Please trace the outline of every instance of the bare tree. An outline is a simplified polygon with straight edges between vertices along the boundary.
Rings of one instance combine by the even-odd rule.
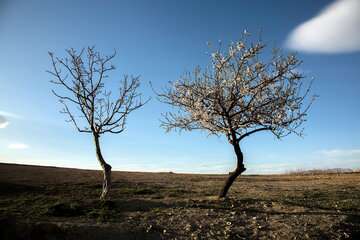
[[[105,88],[105,81],[108,77],[108,73],[116,68],[111,63],[117,52],[107,56],[103,56],[92,47],[89,47],[78,52],[73,49],[66,50],[67,57],[63,58],[55,57],[53,53],[49,52],[52,64],[52,71],[48,71],[54,78],[51,82],[60,87],[59,91],[51,90],[63,105],[62,113],[66,114],[68,118],[67,121],[72,123],[79,132],[88,133],[92,133],[95,145],[97,158],[103,170],[103,187],[101,195],[101,199],[105,199],[111,187],[111,166],[104,159],[102,153],[99,139],[102,134],[107,133],[120,133],[124,131],[128,115],[133,111],[143,106],[147,102],[142,102],[141,96],[138,92],[138,88],[140,84],[139,77],[132,77],[126,76],[120,82],[119,91],[117,96],[114,98],[110,91]]]
[[[306,88],[302,88],[304,76],[297,70],[301,62],[294,54],[283,56],[280,51],[274,50],[268,61],[264,61],[260,57],[266,45],[261,41],[249,41],[250,37],[245,33],[241,40],[230,44],[224,51],[221,45],[211,56],[211,64],[203,71],[199,66],[191,73],[186,74],[176,81],[171,82],[171,86],[158,94],[159,100],[176,108],[178,111],[165,113],[161,124],[167,131],[174,130],[185,130],[189,131],[197,129],[205,130],[214,135],[224,134],[234,149],[237,159],[237,167],[229,176],[218,196],[225,197],[230,187],[236,178],[246,170],[243,160],[243,154],[240,147],[240,142],[251,135],[261,131],[271,131],[277,138],[281,138],[291,133],[302,135],[302,129],[298,129],[305,120],[309,108],[315,97],[308,98],[311,84]]]

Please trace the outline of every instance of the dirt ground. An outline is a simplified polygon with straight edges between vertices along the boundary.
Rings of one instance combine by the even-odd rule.
[[[240,176],[230,190],[228,199],[218,200],[216,196],[227,175],[197,175],[193,174],[113,172],[113,187],[111,193],[111,200],[104,202],[99,201],[102,175],[97,171],[18,165],[0,164],[0,239],[161,239],[360,239],[360,173],[325,174],[311,175],[262,175]]]

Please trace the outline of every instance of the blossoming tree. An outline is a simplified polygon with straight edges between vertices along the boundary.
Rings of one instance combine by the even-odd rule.
[[[176,81],[170,82],[170,86],[158,94],[159,100],[172,106],[178,111],[169,111],[163,115],[162,125],[167,131],[174,130],[184,130],[189,131],[197,129],[206,131],[215,135],[224,134],[233,148],[237,159],[237,166],[234,171],[229,173],[229,176],[220,192],[218,197],[225,197],[234,180],[245,170],[243,154],[239,142],[254,134],[263,131],[271,131],[277,138],[281,138],[291,133],[301,135],[303,131],[300,127],[306,119],[307,112],[315,97],[308,97],[310,91],[311,83],[303,89],[304,77],[299,71],[299,66],[301,62],[296,55],[290,54],[285,56],[279,51],[273,51],[268,61],[261,59],[265,45],[261,40],[249,42],[250,37],[245,33],[241,40],[231,43],[225,50],[220,47],[211,55],[211,61],[208,67],[203,70],[198,66],[192,73],[186,74]]]

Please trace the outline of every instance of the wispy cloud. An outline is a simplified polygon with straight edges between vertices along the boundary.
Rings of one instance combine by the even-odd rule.
[[[329,160],[329,161],[341,164],[344,163],[357,163],[359,168],[360,166],[360,149],[333,149],[331,150],[325,150],[319,151],[319,155],[324,157],[324,158]]]
[[[23,117],[17,114],[5,111],[1,111],[0,109],[0,115],[11,118],[21,119]]]
[[[328,157],[358,157],[360,160],[360,149],[334,149],[330,150],[324,150],[320,151],[320,153]]]
[[[19,150],[22,149],[26,149],[30,147],[26,144],[22,143],[12,143],[8,145],[8,148],[11,149],[15,149]]]
[[[360,23],[360,0],[337,0],[323,9],[319,14],[307,21],[301,24],[292,31],[288,37],[286,44],[288,47],[299,51],[325,53],[337,53],[359,51],[360,49],[360,33],[359,29]]]
[[[304,157],[304,161],[300,164],[298,164],[298,169],[306,170],[313,169],[324,169],[339,168],[360,169],[360,149],[356,148],[350,148],[348,149],[330,149],[315,151],[310,155]]]
[[[8,121],[4,116],[0,115],[0,130],[2,128],[6,128],[8,126],[9,122]]]
[[[284,173],[290,169],[294,168],[294,165],[290,163],[286,163],[280,162],[282,163],[269,163],[253,164],[249,164],[248,168],[247,166],[248,171],[245,173],[250,174],[273,174]]]

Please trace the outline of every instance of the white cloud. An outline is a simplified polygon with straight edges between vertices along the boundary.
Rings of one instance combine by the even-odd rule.
[[[337,0],[325,8],[316,16],[301,24],[292,31],[288,37],[286,44],[288,47],[299,51],[325,53],[338,53],[358,51],[360,50],[360,0]]]
[[[354,149],[334,149],[322,150],[314,152],[309,156],[304,158],[305,161],[300,165],[299,164],[299,169],[307,170],[314,169],[329,169],[333,168],[354,169],[360,169],[360,149],[352,148]]]
[[[4,111],[0,111],[0,115],[7,117],[19,119],[23,118],[22,117],[22,116],[12,113]]]
[[[9,124],[8,118],[10,118],[21,119],[22,117],[16,114],[4,111],[0,111],[0,129],[2,128],[6,128]]]
[[[9,123],[5,117],[1,115],[0,116],[0,130],[2,128],[6,128],[7,127]]]
[[[29,148],[29,146],[23,143],[12,143],[8,145],[8,148],[11,149],[25,149]]]

